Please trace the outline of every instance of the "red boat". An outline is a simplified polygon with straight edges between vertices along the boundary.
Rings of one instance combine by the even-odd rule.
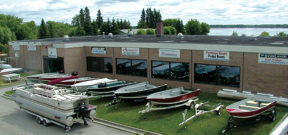
[[[49,81],[48,83],[49,85],[53,85],[65,80],[67,80],[79,78],[79,76],[67,76],[69,77],[64,77],[53,80]]]
[[[84,82],[84,81],[88,81],[93,80],[98,78],[84,77],[79,77],[81,78],[76,78],[72,79],[64,80],[57,82],[56,85],[66,87],[68,87],[77,83]]]
[[[232,104],[226,107],[226,110],[229,112],[230,116],[227,127],[223,132],[224,133],[230,130],[234,127],[238,127],[240,125],[246,125],[252,122],[253,121],[258,121],[262,119],[263,118],[268,118],[272,121],[275,121],[276,117],[276,113],[275,108],[277,102],[273,100],[265,99],[250,99],[248,98]]]
[[[71,75],[63,74],[50,74],[52,75],[47,75],[39,77],[39,80],[41,80],[41,82],[49,82],[49,81],[62,78],[71,77]]]
[[[181,103],[185,102],[191,99],[191,98],[195,98],[199,96],[200,91],[199,89],[194,91],[183,90],[185,89],[182,87],[177,87],[179,88],[175,88],[159,92],[152,94],[147,97],[147,100],[151,102],[152,104],[165,105],[169,105]]]

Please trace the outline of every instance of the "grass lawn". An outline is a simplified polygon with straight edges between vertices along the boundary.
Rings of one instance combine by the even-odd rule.
[[[119,104],[115,106],[106,107],[105,104],[111,102],[113,99],[105,98],[95,98],[90,100],[91,104],[97,105],[97,115],[96,117],[119,123],[139,128],[164,134],[172,135],[179,134],[187,135],[194,134],[198,135],[211,134],[221,134],[221,131],[226,128],[229,116],[228,112],[223,109],[221,111],[221,115],[219,116],[212,112],[197,117],[190,121],[184,126],[179,127],[178,124],[183,121],[182,114],[185,108],[184,107],[168,110],[150,112],[142,115],[138,114],[139,111],[144,109],[146,103],[125,103]],[[263,120],[259,122],[252,124],[247,125],[232,129],[232,130],[226,134],[241,135],[245,134],[254,135],[268,135],[273,128],[281,119],[287,111],[288,109],[287,107],[281,107],[277,106],[276,109],[277,113],[277,117],[275,122],[271,122],[268,120]],[[209,104],[214,105],[221,102],[224,106],[224,108],[235,101],[228,100],[224,99],[218,99],[216,95],[217,94],[201,92],[199,98],[201,102],[209,101]],[[194,110],[188,110],[186,117],[187,118],[194,114]]]

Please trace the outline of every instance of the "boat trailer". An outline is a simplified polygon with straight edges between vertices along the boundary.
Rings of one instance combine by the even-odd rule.
[[[145,109],[141,111],[139,111],[139,114],[142,114],[147,113],[151,111],[154,111],[163,110],[177,108],[182,106],[186,106],[190,108],[188,109],[193,109],[195,102],[199,100],[198,98],[194,99],[191,99],[186,102],[179,104],[174,105],[165,107],[154,107],[152,103],[150,102],[149,101],[146,105],[146,109]]]
[[[183,118],[183,122],[182,122],[178,125],[181,126],[187,123],[187,122],[200,115],[211,112],[216,112],[218,116],[219,114],[220,116],[220,109],[224,106],[220,104],[217,104],[213,106],[207,104],[207,102],[203,103],[201,102],[200,104],[196,104],[195,107],[195,114],[187,119],[186,118],[187,110],[186,108],[182,114]],[[214,107],[217,106],[217,107],[213,109],[208,111],[204,110],[197,109],[203,105],[204,106]]]

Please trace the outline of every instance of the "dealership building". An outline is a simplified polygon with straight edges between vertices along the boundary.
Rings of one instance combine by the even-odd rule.
[[[171,87],[178,87],[182,86],[187,89],[195,89],[199,88],[203,91],[215,92],[224,88],[233,89],[241,91],[245,90],[253,92],[259,92],[272,93],[277,96],[287,97],[287,82],[288,48],[287,37],[257,37],[199,36],[183,36],[163,36],[159,37],[153,36],[98,36],[80,37],[60,38],[37,40],[29,40],[9,42],[9,63],[14,66],[34,70],[40,70],[43,72],[57,72],[62,70],[67,74],[77,71],[80,76],[87,76],[100,78],[104,77],[114,79],[137,82],[149,81],[150,83],[158,85],[163,84],[167,84]]]

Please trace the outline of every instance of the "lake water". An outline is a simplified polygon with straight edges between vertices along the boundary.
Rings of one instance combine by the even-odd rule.
[[[233,31],[237,32],[239,37],[240,36],[243,34],[247,35],[248,36],[258,36],[263,32],[265,31],[269,33],[271,37],[272,36],[273,36],[280,32],[286,32],[284,33],[288,34],[288,28],[210,28],[210,33],[207,35],[232,35]]]

